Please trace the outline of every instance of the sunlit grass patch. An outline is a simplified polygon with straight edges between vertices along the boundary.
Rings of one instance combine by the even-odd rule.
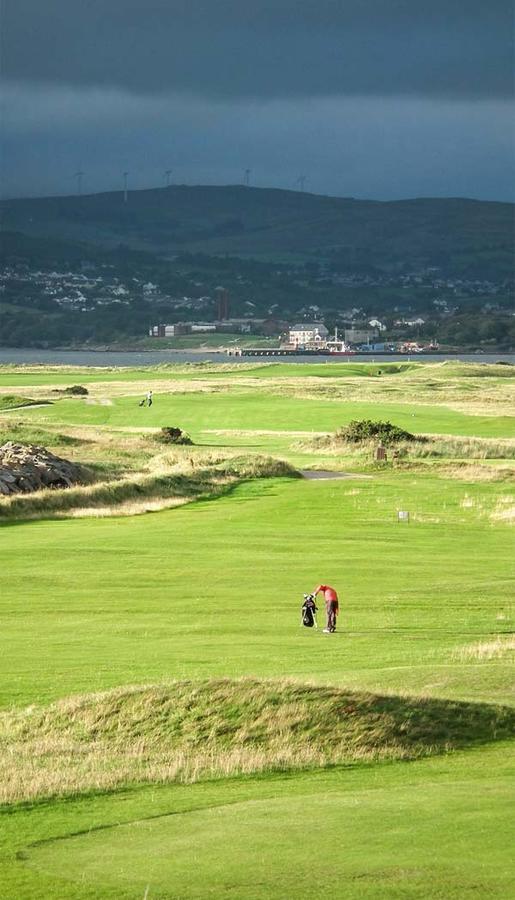
[[[515,467],[505,466],[500,466],[496,467],[464,462],[456,462],[441,466],[439,471],[442,477],[452,479],[468,482],[510,482],[515,480]]]
[[[504,497],[499,499],[494,509],[491,514],[491,520],[496,521],[503,522],[507,524],[515,524],[515,498],[511,495],[507,495]]]
[[[454,657],[462,661],[471,660],[484,660],[501,659],[507,657],[515,653],[515,636],[509,635],[506,636],[502,635],[494,639],[486,640],[482,641],[462,647],[454,651]]]
[[[80,506],[67,511],[63,516],[67,518],[104,518],[116,516],[135,516],[175,508],[183,505],[195,498],[177,497],[162,497],[157,499],[145,498],[138,500],[129,500],[112,505],[98,506]]]

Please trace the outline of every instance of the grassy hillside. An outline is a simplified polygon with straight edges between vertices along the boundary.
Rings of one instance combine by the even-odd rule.
[[[166,254],[188,251],[279,259],[298,259],[329,256],[348,268],[355,269],[376,267],[383,270],[420,264],[443,266],[458,272],[493,271],[497,278],[512,273],[512,205],[507,203],[452,199],[418,199],[406,201],[384,202],[336,198],[291,191],[238,187],[174,187],[130,192],[128,204],[123,204],[121,192],[90,195],[3,201],[2,210],[3,228],[36,236],[85,241],[106,246],[115,246],[121,242],[135,248]]]

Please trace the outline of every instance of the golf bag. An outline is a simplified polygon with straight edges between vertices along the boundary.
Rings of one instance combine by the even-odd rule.
[[[314,626],[318,628],[316,617],[317,608],[314,597],[311,594],[307,595],[305,593],[301,612],[302,620],[302,625],[310,628]]]
[[[144,399],[140,401],[138,405],[140,406],[138,407],[142,407],[144,406],[146,401],[144,400],[146,399]]]

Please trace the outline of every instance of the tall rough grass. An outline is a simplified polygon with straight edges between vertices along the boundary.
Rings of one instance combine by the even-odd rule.
[[[131,514],[148,510],[174,505],[180,500],[185,501],[207,496],[216,497],[238,482],[255,478],[280,477],[298,477],[297,471],[286,462],[268,457],[239,456],[228,460],[217,454],[205,456],[185,455],[176,450],[153,459],[148,472],[135,474],[128,478],[77,486],[64,490],[53,490],[47,489],[24,495],[15,495],[0,499],[0,520],[59,517],[74,514],[94,514],[95,509],[101,510],[101,515],[122,513]]]
[[[85,439],[53,430],[41,428],[37,424],[15,421],[10,418],[4,421],[0,421],[0,444],[10,441],[17,443],[28,443],[48,447],[59,447],[57,446],[70,447],[81,446],[87,443]]]
[[[15,410],[24,407],[29,407],[34,405],[38,405],[41,401],[18,395],[0,395],[0,411],[4,411]]]
[[[515,662],[515,637],[508,635],[501,635],[493,639],[479,642],[459,648],[453,654],[454,658],[461,660],[459,661],[500,659],[513,656]]]
[[[436,461],[459,461],[464,463],[479,462],[486,460],[515,460],[515,440],[510,438],[502,439],[439,435],[420,435],[423,440],[401,441],[394,448],[400,460],[413,461],[421,460]],[[316,435],[311,440],[297,443],[298,449],[328,455],[332,455],[357,461],[368,461],[372,459],[378,443],[377,439],[364,441],[357,443],[348,443],[337,434]],[[388,452],[391,459],[391,448]]]
[[[190,782],[209,777],[387,759],[409,759],[508,736],[515,728],[515,712],[507,708],[439,700],[354,693],[341,689],[301,684],[286,680],[269,681],[250,678],[239,680],[220,679],[201,682],[182,681],[166,685],[123,688],[104,693],[74,697],[43,707],[0,713],[0,802],[9,803],[78,793],[95,789],[112,789],[128,783],[174,781]]]

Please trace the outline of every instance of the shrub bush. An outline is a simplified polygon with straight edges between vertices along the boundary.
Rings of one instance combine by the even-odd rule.
[[[183,431],[178,427],[163,427],[157,435],[157,440],[158,440],[164,443],[168,443],[178,445],[192,445],[193,442],[187,433]]]
[[[87,388],[81,385],[73,385],[64,389],[64,393],[77,396],[84,396],[90,394]]]
[[[414,441],[419,439],[416,436],[387,421],[357,420],[353,420],[346,426],[340,429],[336,434],[336,439],[350,443],[359,443],[375,439],[381,440],[385,445],[389,445],[403,441]]]

